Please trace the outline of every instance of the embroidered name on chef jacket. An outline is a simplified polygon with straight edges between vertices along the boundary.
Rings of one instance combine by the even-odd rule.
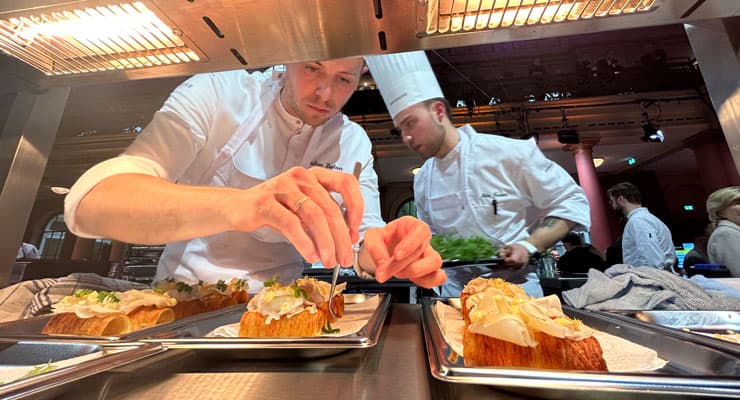
[[[316,166],[332,170],[342,171],[344,170],[335,163],[327,162],[328,163],[323,163],[316,160],[312,160],[310,163],[310,166]]]

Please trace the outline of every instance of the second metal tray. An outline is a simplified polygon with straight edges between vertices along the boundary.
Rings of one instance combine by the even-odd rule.
[[[659,370],[647,373],[604,373],[548,370],[519,368],[479,367],[465,367],[462,355],[457,355],[446,342],[432,308],[435,302],[453,300],[440,298],[422,298],[422,318],[425,341],[431,373],[437,379],[450,382],[516,387],[534,387],[546,389],[572,389],[631,392],[643,392],[721,397],[737,397],[740,390],[740,359],[729,354],[678,339],[639,325],[616,321],[588,311],[564,307],[564,312],[571,317],[579,319],[592,328],[626,339],[656,351],[659,357],[668,360],[668,364]]]
[[[187,349],[198,351],[201,355],[220,358],[247,359],[306,358],[313,358],[333,355],[352,349],[360,349],[373,347],[377,343],[390,303],[390,294],[376,294],[379,298],[379,304],[363,328],[357,333],[341,336],[296,337],[286,338],[244,338],[204,337],[210,332],[220,326],[239,322],[244,310],[235,311],[193,323],[186,329],[170,336],[146,339],[142,341],[162,344],[165,348],[178,349]],[[354,294],[348,294],[344,296],[358,296]]]

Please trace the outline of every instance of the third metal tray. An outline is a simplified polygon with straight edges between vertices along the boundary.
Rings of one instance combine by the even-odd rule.
[[[534,387],[548,389],[574,389],[631,392],[643,392],[721,397],[736,397],[740,391],[740,359],[732,355],[669,336],[648,327],[608,318],[593,312],[565,307],[564,312],[571,317],[579,319],[592,328],[623,338],[656,351],[659,357],[668,361],[667,365],[656,371],[641,373],[604,373],[515,368],[483,367],[465,367],[462,355],[457,355],[445,340],[432,307],[436,301],[450,302],[457,299],[431,298],[422,298],[422,320],[431,373],[435,378],[449,382],[492,385],[508,387]]]

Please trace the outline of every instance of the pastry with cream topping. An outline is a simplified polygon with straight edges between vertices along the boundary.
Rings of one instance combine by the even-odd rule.
[[[285,337],[318,336],[330,329],[331,317],[329,311],[329,302],[330,284],[313,278],[303,277],[285,286],[273,279],[264,283],[264,289],[249,301],[247,311],[243,315],[240,322],[239,337]],[[332,303],[335,313],[341,317],[344,312],[344,305],[342,292],[346,286],[346,282],[337,285]]]
[[[80,289],[70,296],[66,296],[59,302],[51,307],[55,315],[50,319],[43,329],[41,333],[54,334],[69,334],[89,336],[113,336],[127,333],[131,331],[145,328],[159,324],[174,321],[175,317],[173,308],[178,301],[168,295],[152,289],[140,290],[131,290],[124,292],[114,292]]]
[[[234,278],[227,282],[220,280],[214,284],[209,284],[201,282],[191,285],[184,282],[178,282],[173,279],[166,279],[155,283],[156,289],[164,292],[176,299],[178,303],[174,308],[176,319],[180,319],[194,315],[219,309],[238,304],[246,303],[248,299],[248,295],[246,289],[246,282],[242,279]]]
[[[467,315],[463,332],[464,361],[466,366],[528,367],[546,369],[600,371],[606,371],[606,364],[602,356],[602,349],[592,330],[580,321],[569,318],[563,313],[559,299],[555,295],[542,298],[533,298],[520,294],[517,286],[506,282],[481,282],[477,278],[475,284],[475,288],[468,288],[466,302]]]

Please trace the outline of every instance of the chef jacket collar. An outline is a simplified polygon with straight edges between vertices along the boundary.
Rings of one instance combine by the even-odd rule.
[[[277,102],[276,109],[278,117],[283,121],[285,125],[284,126],[288,128],[286,131],[279,130],[287,137],[289,137],[297,134],[301,132],[302,128],[307,125],[306,123],[299,118],[290,114],[284,106],[280,95],[283,89],[284,85],[284,80],[280,82],[280,87],[279,92],[277,98]]]

